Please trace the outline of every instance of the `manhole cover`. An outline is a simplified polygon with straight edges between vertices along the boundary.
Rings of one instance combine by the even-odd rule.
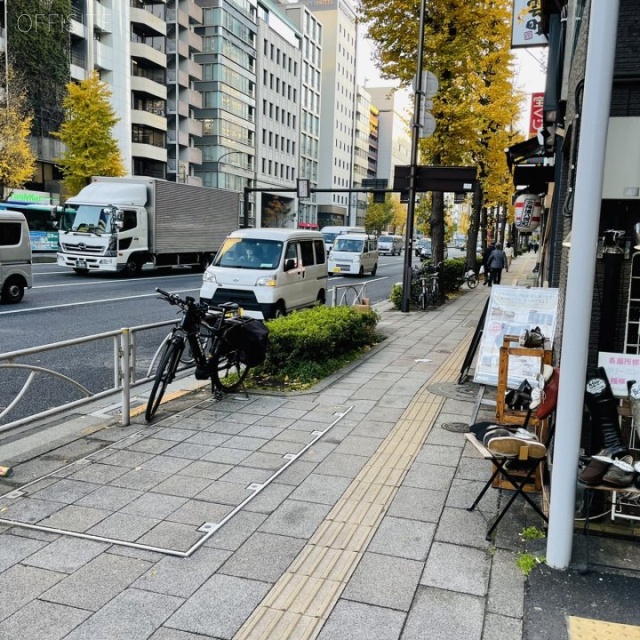
[[[457,422],[446,423],[442,424],[442,428],[446,430],[452,432],[461,433],[470,432],[469,426],[465,423]]]
[[[434,394],[457,400],[473,402],[476,400],[478,392],[478,385],[474,383],[467,383],[459,385],[451,382],[445,382],[441,383],[436,383],[428,387],[429,391]]]

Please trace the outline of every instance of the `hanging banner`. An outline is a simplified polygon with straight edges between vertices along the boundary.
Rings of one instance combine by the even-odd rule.
[[[540,224],[542,208],[542,201],[540,196],[533,194],[524,194],[517,197],[515,203],[515,226],[518,231],[522,233],[530,233],[536,230]]]
[[[511,48],[528,47],[548,46],[548,41],[542,30],[542,0],[513,0],[512,31]]]
[[[525,331],[539,326],[542,333],[553,344],[556,327],[557,315],[558,289],[545,287],[523,287],[496,285],[492,288],[481,340],[478,350],[474,376],[474,382],[497,386],[500,352],[505,334],[518,337]],[[508,387],[516,389],[525,378],[535,387],[537,383],[536,377],[542,367],[538,357],[518,356],[511,356],[509,360],[508,377]]]
[[[640,354],[633,354],[606,352],[598,352],[598,366],[604,367],[613,393],[616,397],[623,398],[628,398],[628,392],[627,381],[640,381]]]
[[[531,108],[529,130],[530,137],[535,137],[544,126],[544,93],[531,93]]]

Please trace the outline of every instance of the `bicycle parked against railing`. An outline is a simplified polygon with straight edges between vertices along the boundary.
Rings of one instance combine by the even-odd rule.
[[[146,420],[150,421],[158,409],[166,388],[174,379],[180,363],[188,364],[192,359],[196,366],[196,379],[211,379],[213,391],[230,392],[236,390],[244,381],[251,366],[264,359],[264,354],[251,354],[241,345],[242,329],[249,323],[258,323],[266,335],[268,331],[259,321],[241,317],[238,305],[234,303],[226,303],[216,306],[210,306],[197,302],[191,297],[182,298],[157,288],[156,290],[169,304],[181,307],[183,316],[180,322],[173,330],[162,349],[145,413]],[[256,350],[262,348],[262,345],[255,345]],[[264,347],[266,351],[266,337]]]
[[[421,275],[418,276],[419,286],[417,293],[417,305],[420,309],[425,310],[430,306],[435,306],[441,298],[440,287],[440,271],[442,263],[437,264],[439,265],[429,267],[429,273],[424,274],[424,269]]]

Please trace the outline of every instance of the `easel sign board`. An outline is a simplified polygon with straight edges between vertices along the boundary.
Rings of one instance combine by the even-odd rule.
[[[626,398],[628,394],[627,381],[640,381],[640,355],[608,352],[599,352],[598,357],[598,366],[604,367],[614,395],[620,398]]]
[[[504,335],[513,335],[518,336],[526,330],[530,330],[538,326],[552,345],[556,329],[558,296],[558,288],[536,287],[525,287],[494,285],[492,289],[478,352],[473,382],[497,387],[500,353]],[[525,378],[533,385],[536,386],[536,376],[541,370],[540,358],[523,356],[510,356],[508,388],[517,388]]]

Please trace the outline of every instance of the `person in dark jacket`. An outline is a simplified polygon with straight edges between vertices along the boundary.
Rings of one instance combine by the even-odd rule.
[[[489,281],[488,286],[492,287],[492,284],[500,284],[501,280],[502,269],[506,268],[508,273],[508,264],[506,255],[502,249],[502,244],[498,242],[490,255],[487,262],[489,269]]]
[[[483,256],[484,280],[483,285],[487,285],[489,282],[489,268],[488,263],[489,257],[495,248],[495,244],[493,241],[485,250]]]

